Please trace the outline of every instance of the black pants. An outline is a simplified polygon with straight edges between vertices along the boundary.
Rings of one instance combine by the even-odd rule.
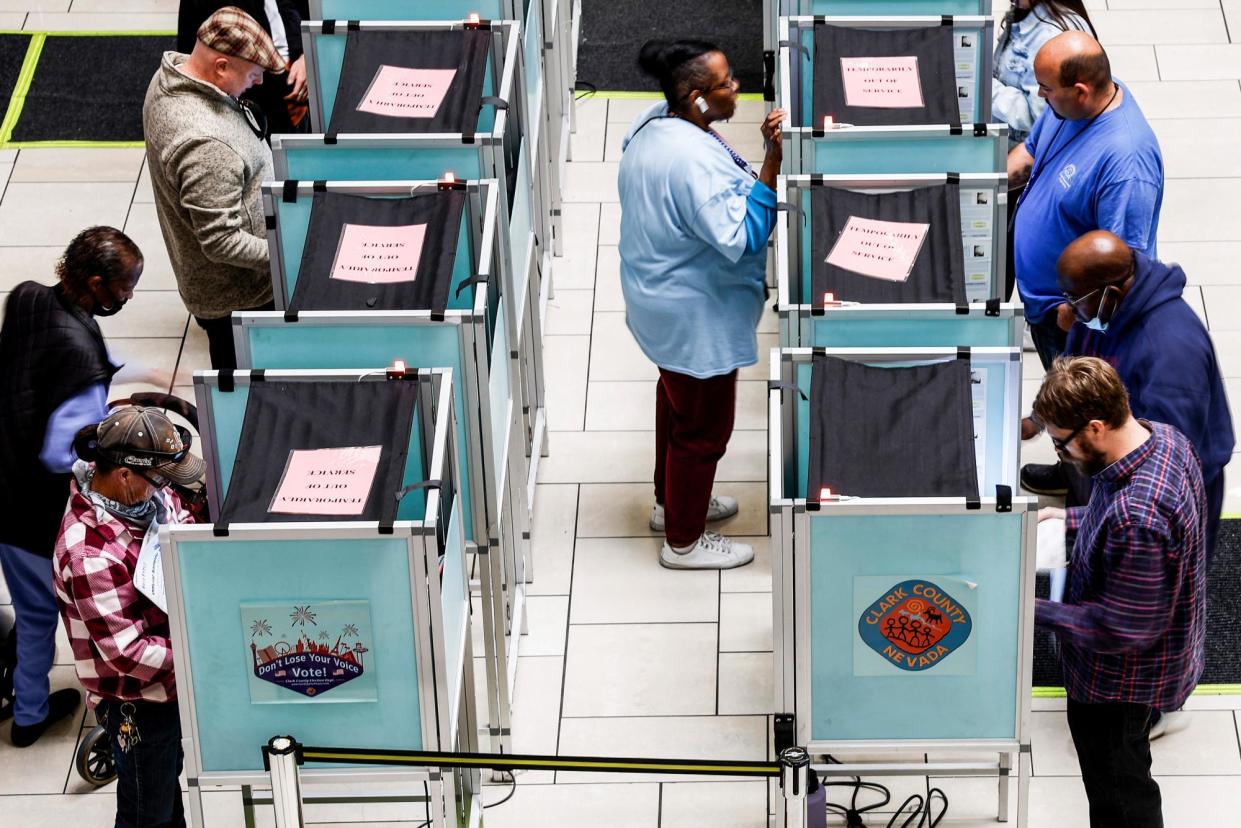
[[[1031,337],[1034,343],[1044,370],[1049,370],[1055,359],[1063,353],[1067,342],[1067,333],[1056,324],[1056,314],[1053,308],[1042,321],[1030,324]]]
[[[1151,760],[1149,737],[1154,708],[1146,705],[1115,702],[1093,704],[1070,701],[1067,708],[1068,721],[1078,756],[1089,804],[1091,828],[1162,828],[1161,797],[1158,785],[1150,774]]]
[[[166,703],[102,701],[95,712],[107,732],[118,772],[116,828],[181,828],[186,825],[179,779],[183,763],[178,705],[175,701]],[[133,720],[141,739],[126,752],[122,751],[118,739],[118,732],[127,712]]]
[[[230,315],[216,319],[206,319],[194,317],[196,324],[207,333],[211,366],[214,370],[230,370],[238,368],[234,345],[233,327]],[[274,310],[274,300],[260,307],[245,309],[241,309],[235,312],[262,311]]]

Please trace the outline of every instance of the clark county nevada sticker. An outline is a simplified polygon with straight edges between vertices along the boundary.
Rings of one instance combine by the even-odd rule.
[[[929,580],[913,579],[898,583],[880,595],[863,612],[857,625],[862,641],[892,665],[906,671],[917,672],[932,668],[965,644],[971,635],[973,622],[970,613],[964,604],[941,586]]]
[[[376,701],[378,697],[370,646],[372,641],[369,601],[296,601],[291,603],[243,604],[241,610],[248,662],[251,701],[255,703],[307,702],[320,699],[332,702],[357,702]]]

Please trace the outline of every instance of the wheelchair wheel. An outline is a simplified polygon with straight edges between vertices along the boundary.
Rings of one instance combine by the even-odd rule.
[[[84,736],[78,748],[75,761],[77,772],[87,782],[97,787],[108,784],[116,778],[117,773],[111,747],[105,728],[101,725],[97,725]]]

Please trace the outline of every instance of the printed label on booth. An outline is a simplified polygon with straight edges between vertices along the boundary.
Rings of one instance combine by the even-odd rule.
[[[344,223],[329,278],[347,281],[374,284],[386,284],[411,282],[416,280],[427,224],[376,226]]]
[[[887,281],[907,282],[931,225],[925,223],[893,222],[850,216],[825,260],[827,263],[858,274]]]
[[[891,57],[840,57],[845,102],[848,106],[876,108],[923,108],[924,102],[916,56],[895,56]]]
[[[370,495],[382,451],[382,445],[290,451],[286,466],[268,511],[277,514],[326,515],[355,516],[363,513]]]
[[[937,576],[932,579],[888,576],[859,576],[854,578],[854,609],[858,619],[854,651],[854,674],[874,676],[925,673],[936,675],[973,675],[977,669],[972,632],[977,599],[977,585],[960,577]]]
[[[307,601],[241,604],[241,624],[246,647],[251,702],[257,704],[328,702],[373,702],[378,700],[375,664],[369,645],[373,643],[370,604],[365,600]]]
[[[424,69],[403,67],[381,64],[356,110],[380,116],[410,118],[431,118],[435,117],[456,75],[456,69]]]

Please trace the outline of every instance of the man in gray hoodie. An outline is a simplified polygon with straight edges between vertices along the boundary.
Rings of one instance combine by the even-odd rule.
[[[281,72],[286,68],[271,39],[256,20],[234,6],[218,10],[199,29],[191,55],[167,52],[147,91],[143,118],[147,157],[161,230],[182,298],[191,314],[208,335],[212,367],[219,370],[236,368],[230,317],[234,311],[272,309],[272,288],[259,187],[273,176],[272,158],[261,111],[240,101],[239,96],[253,85],[261,83],[264,71]]]

